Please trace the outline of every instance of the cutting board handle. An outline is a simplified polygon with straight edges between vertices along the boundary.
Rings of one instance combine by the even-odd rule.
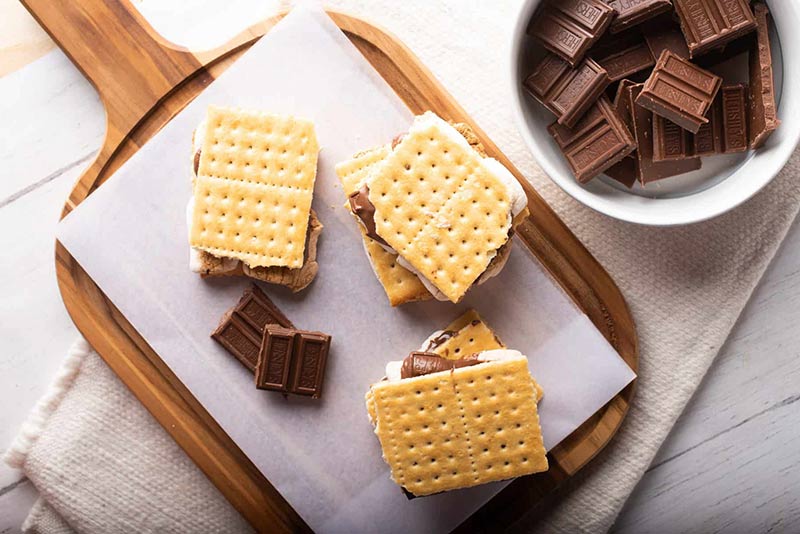
[[[25,7],[96,88],[107,111],[107,138],[104,146],[117,146],[155,105],[190,75],[202,67],[193,54],[161,38],[144,19],[128,0],[21,0]],[[111,157],[101,152],[98,159]]]

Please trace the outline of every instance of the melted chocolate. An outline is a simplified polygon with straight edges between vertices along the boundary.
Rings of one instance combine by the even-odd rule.
[[[360,189],[349,196],[348,201],[352,212],[358,217],[366,231],[367,236],[380,243],[389,246],[377,233],[374,218],[375,208],[369,199],[369,187],[365,184]]]
[[[424,348],[424,351],[429,352],[443,344],[448,340],[454,336],[455,336],[457,332],[448,330],[442,332],[436,336],[430,339],[427,344]]]
[[[438,372],[447,371],[479,364],[484,362],[477,359],[477,354],[473,354],[457,360],[449,360],[429,352],[412,352],[409,356],[404,359],[401,368],[401,379],[421,376]]]
[[[404,138],[405,137],[405,133],[401,134],[400,134],[393,139],[391,146],[393,150]]]

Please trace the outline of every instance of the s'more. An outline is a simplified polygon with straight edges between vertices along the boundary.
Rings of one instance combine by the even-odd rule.
[[[474,311],[469,311],[446,328],[431,335],[420,348],[402,360],[388,362],[384,379],[372,385],[366,395],[367,411],[394,481],[413,496],[422,496],[545,471],[549,468],[537,412],[541,389],[530,375],[527,358],[518,351],[507,349],[492,331]]]
[[[211,106],[195,131],[192,142],[192,196],[187,207],[190,250],[190,268],[204,277],[241,275],[289,287],[297,292],[309,285],[317,274],[316,249],[322,225],[311,208],[319,148],[313,123],[304,119],[256,111]]]
[[[468,127],[450,124],[430,111],[416,117],[408,131],[389,144],[362,152],[339,164],[336,169],[348,199],[348,206],[359,224],[369,260],[392,305],[433,298],[459,302],[471,287],[499,274],[509,257],[514,228],[528,216],[526,194],[514,176],[498,161],[487,157],[475,135]]]

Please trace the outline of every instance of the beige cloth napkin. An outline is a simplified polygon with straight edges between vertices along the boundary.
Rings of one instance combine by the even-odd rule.
[[[553,185],[533,161],[515,128],[509,104],[507,43],[520,0],[497,0],[491,3],[461,0],[392,2],[385,0],[337,0],[328,3],[363,16],[389,29],[414,51],[520,169],[617,281],[631,306],[640,336],[641,360],[636,400],[619,434],[606,450],[547,502],[518,523],[514,529],[553,532],[599,532],[608,529],[713,360],[800,208],[800,160],[797,153],[776,180],[756,197],[732,213],[699,225],[670,229],[647,228],[614,221],[579,205]],[[27,525],[36,532],[61,532],[50,526],[53,510],[75,529],[87,532],[122,531],[134,524],[123,522],[142,520],[140,531],[190,531],[191,519],[204,518],[205,531],[213,529],[236,530],[246,528],[233,510],[96,357],[88,355],[61,402],[71,408],[55,410],[50,418],[35,415],[37,431],[24,440],[14,456],[52,508]],[[178,479],[193,490],[194,516],[186,518],[186,501],[172,491]],[[161,523],[144,523],[153,512]],[[120,451],[112,461],[108,451]],[[88,451],[82,444],[95,444]],[[92,484],[76,483],[83,478]]]
[[[58,534],[71,532],[102,533],[173,533],[196,532],[219,533],[248,532],[250,527],[82,338],[71,349],[54,387],[38,404],[4,458],[11,466],[21,468],[40,493],[40,498],[24,524],[25,531],[46,534]]]

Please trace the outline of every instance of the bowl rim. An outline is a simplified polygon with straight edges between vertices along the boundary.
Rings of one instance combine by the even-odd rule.
[[[524,94],[522,87],[521,56],[525,33],[530,19],[541,0],[527,0],[519,7],[507,51],[509,59],[509,95],[512,102],[512,112],[518,130],[525,144],[537,163],[553,182],[574,199],[598,212],[619,220],[642,225],[667,227],[693,224],[717,217],[739,206],[751,198],[773,180],[785,166],[800,141],[800,124],[791,129],[793,119],[787,120],[781,113],[780,141],[763,154],[765,147],[756,152],[749,151],[749,156],[735,172],[717,184],[705,189],[679,197],[665,198],[648,197],[619,192],[623,196],[616,198],[596,194],[583,186],[572,175],[564,176],[531,132],[526,119],[526,111],[523,105]],[[758,163],[757,176],[745,180],[736,190],[724,184],[753,163]],[[800,27],[800,5],[780,6],[788,10],[794,15],[792,21],[772,19],[780,36],[784,34],[783,29],[795,24]],[[796,60],[797,67],[788,68],[789,62],[783,55],[782,100],[778,109],[786,108],[787,76],[800,68],[800,60]],[[767,0],[767,4],[772,8],[772,3]],[[794,47],[800,49],[800,43]]]

